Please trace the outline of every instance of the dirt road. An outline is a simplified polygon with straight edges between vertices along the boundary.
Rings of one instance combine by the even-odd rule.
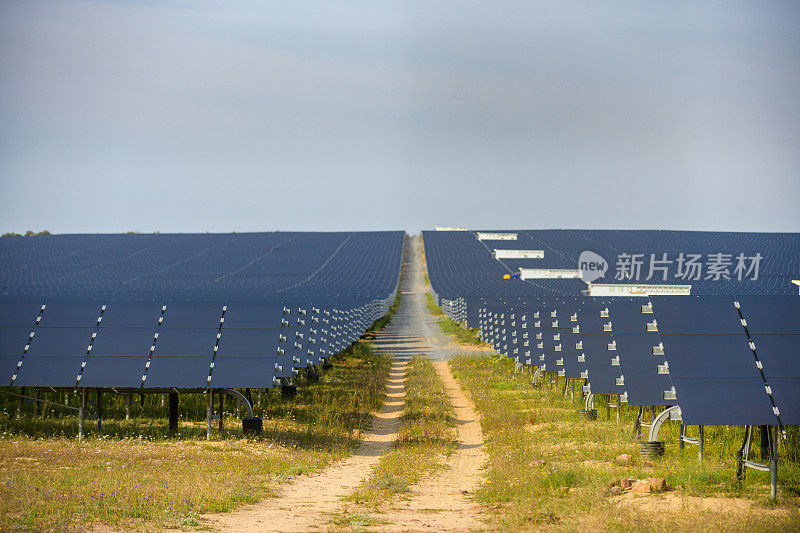
[[[234,532],[267,531],[311,531],[328,529],[329,516],[343,508],[341,499],[347,496],[364,480],[397,436],[404,401],[407,360],[412,356],[423,354],[432,359],[456,412],[459,447],[448,460],[448,467],[411,489],[407,497],[379,517],[382,524],[378,529],[388,531],[407,531],[422,530],[459,531],[482,528],[480,509],[468,499],[481,482],[480,470],[486,461],[479,418],[452,375],[446,362],[454,354],[476,349],[456,345],[449,336],[442,333],[434,317],[428,311],[420,239],[410,239],[404,256],[405,274],[401,280],[400,289],[403,295],[398,312],[386,328],[377,334],[373,342],[378,350],[393,355],[394,361],[388,383],[386,401],[374,420],[372,432],[366,435],[361,449],[351,457],[317,475],[301,477],[286,485],[279,496],[228,514],[205,517],[215,529]]]

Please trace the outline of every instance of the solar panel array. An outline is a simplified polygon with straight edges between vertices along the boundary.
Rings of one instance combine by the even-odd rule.
[[[404,237],[404,232],[313,233],[278,232],[272,233],[162,235],[68,235],[0,239],[0,379],[10,386],[105,387],[128,389],[267,388],[280,378],[292,377],[294,369],[316,364],[349,346],[389,309],[397,290]]]
[[[785,234],[653,231],[515,230],[516,240],[481,239],[472,231],[423,231],[428,274],[435,298],[448,316],[468,327],[477,327],[498,353],[564,377],[585,380],[584,392],[595,394],[616,394],[632,405],[678,405],[686,425],[765,425],[798,424],[796,405],[800,405],[800,303],[793,280],[800,274],[800,234]],[[586,295],[587,283],[579,279],[507,279],[521,268],[577,270],[579,258],[587,249],[608,258],[636,256],[684,267],[668,259],[692,256],[717,259],[720,253],[728,263],[724,273],[705,263],[706,270],[676,281],[677,272],[656,269],[651,279],[616,279],[612,260],[605,277],[597,282],[625,285],[690,283],[692,296],[594,297]],[[534,259],[494,259],[494,249],[543,250],[543,257]],[[751,260],[737,272],[734,258],[759,259],[756,273]]]

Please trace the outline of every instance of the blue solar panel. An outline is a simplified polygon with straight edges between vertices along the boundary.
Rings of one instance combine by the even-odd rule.
[[[0,327],[0,355],[6,355],[21,356],[26,345],[30,341],[30,334],[35,329],[31,327]]]
[[[609,305],[610,316],[610,320],[612,324],[612,329],[614,333],[647,333],[646,323],[653,321],[653,314],[642,314],[642,306],[648,302],[643,302],[634,303],[618,303]]]
[[[272,387],[275,359],[256,357],[226,357],[220,360],[218,357],[213,373],[212,387],[265,388]]]
[[[196,355],[202,355],[207,357],[210,363],[210,361],[216,341],[217,329],[195,329],[161,328],[156,345],[156,349],[153,358],[189,356]]]
[[[262,357],[275,358],[278,342],[279,330],[235,329],[224,328],[220,339],[219,348],[217,355],[217,361],[220,357],[233,356]],[[210,353],[213,348],[213,343],[206,349]]]
[[[677,391],[682,414],[683,423],[689,425],[775,425],[777,420],[772,410],[772,406],[765,391],[761,378],[672,377],[672,380]]]
[[[216,302],[168,302],[162,329],[163,328],[171,329],[176,328],[211,328],[218,329],[223,311],[223,304]]]
[[[248,328],[277,329],[281,327],[281,320],[283,317],[283,304],[270,302],[235,302],[226,306],[225,317],[225,328]]]
[[[781,421],[784,425],[800,425],[800,377],[795,375],[790,377],[778,376],[767,376],[768,383],[772,391],[775,403],[779,409]]]
[[[611,318],[601,316],[601,312],[602,308],[582,308],[579,314],[579,322],[582,333],[595,334],[599,334],[604,332],[604,327],[611,322]]]
[[[75,386],[78,373],[85,358],[94,328],[44,328],[40,327],[19,371],[14,384],[18,386],[42,386],[65,387]]]
[[[146,357],[150,352],[150,348],[154,340],[155,327],[143,328],[131,328],[109,327],[103,326],[95,339],[90,356],[90,361],[99,356],[135,356]]]
[[[204,356],[188,355],[169,357],[165,356],[159,357],[154,356],[151,361],[151,365],[147,373],[147,378],[144,384],[144,388],[162,388],[166,387],[189,388],[205,388],[208,382],[207,380],[211,358],[210,354]]]
[[[615,381],[622,373],[620,367],[611,365],[611,359],[617,354],[608,350],[608,345],[614,339],[608,334],[604,335],[582,334],[581,339],[585,356],[585,363],[592,394],[620,394],[624,392],[624,388],[617,386]]]
[[[40,315],[43,302],[39,300],[0,300],[0,327],[32,327],[36,322],[37,317]]]
[[[800,423],[800,335],[759,334],[750,336],[755,345],[758,358],[763,367],[763,373],[774,394],[775,402],[781,413],[781,419],[784,424],[795,425]]]
[[[670,374],[674,377],[715,377],[719,378],[738,377],[750,377],[755,378],[760,376],[755,359],[749,347],[747,338],[744,334],[738,335],[724,335],[671,335],[665,338],[665,354],[670,365]]]
[[[800,334],[800,299],[796,296],[765,296],[755,297],[751,296],[737,298],[740,304],[741,312],[747,323],[747,328],[750,333],[775,334]]]
[[[145,366],[148,356],[140,354],[136,356],[116,355],[112,356],[100,355],[92,353],[80,381],[82,387],[110,387],[133,388],[141,386],[141,377],[145,369]]]
[[[156,326],[160,317],[162,316],[162,304],[158,302],[112,302],[108,304],[103,314],[103,319],[102,324],[104,328],[111,327],[135,327],[152,328]]]
[[[655,297],[651,298],[658,321],[658,330],[663,335],[674,333],[687,334],[701,334],[705,333],[716,334],[739,334],[743,332],[739,312],[735,307],[733,297],[723,296],[706,296],[701,298],[685,296],[679,297]]]
[[[58,328],[68,328],[75,327],[92,326],[96,325],[99,317],[101,316],[103,303],[95,301],[53,301],[48,303],[39,327]]]
[[[26,357],[26,367],[29,359],[39,356],[66,356],[79,355],[81,360],[87,352],[87,348],[92,341],[93,327],[83,327],[45,328],[39,327],[28,351]],[[79,368],[75,367],[76,373]]]
[[[635,406],[650,405],[675,405],[676,401],[663,399],[663,392],[672,388],[673,384],[669,376],[659,375],[656,368],[644,366],[629,366],[621,369],[621,374],[625,384],[621,387],[626,391],[628,403]]]
[[[756,348],[758,359],[762,362],[765,375],[769,377],[800,377],[800,335],[782,335],[760,334],[751,336]]]
[[[334,232],[185,235],[71,235],[0,241],[0,255],[8,262],[0,277],[0,379],[11,379],[31,330],[37,333],[15,385],[30,383],[55,386],[73,386],[79,372],[83,386],[137,386],[146,373],[146,387],[205,387],[212,357],[216,376],[231,387],[251,383],[269,387],[278,350],[276,335],[286,333],[284,372],[291,376],[292,366],[318,362],[323,345],[328,357],[360,337],[369,325],[387,311],[397,287],[404,238],[402,232]],[[303,308],[306,324],[281,325],[284,305],[292,310],[292,322]],[[329,333],[311,332],[313,314],[329,318]],[[69,376],[50,384],[46,364]],[[303,332],[302,347],[294,349],[294,330]],[[223,335],[216,357],[214,349],[220,327]],[[157,332],[156,348],[150,358],[150,347]],[[48,306],[38,325],[42,302]],[[328,316],[314,309],[315,305],[329,311]],[[294,354],[301,362],[291,362]]]

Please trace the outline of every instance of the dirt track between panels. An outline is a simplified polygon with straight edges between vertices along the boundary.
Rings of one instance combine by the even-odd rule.
[[[420,239],[409,239],[404,259],[405,273],[399,286],[403,296],[398,311],[387,327],[376,335],[373,342],[377,350],[392,354],[394,361],[387,386],[386,402],[374,418],[372,431],[365,436],[362,447],[352,456],[315,475],[300,477],[283,487],[278,496],[227,514],[203,517],[213,529],[236,532],[263,531],[317,531],[330,529],[330,516],[346,508],[342,501],[367,477],[397,436],[404,403],[407,361],[414,355],[424,355],[432,359],[456,413],[459,447],[448,459],[446,468],[415,486],[399,501],[391,503],[386,511],[375,515],[382,524],[369,529],[383,531],[413,531],[420,530],[461,531],[479,529],[483,526],[481,509],[469,499],[480,484],[482,468],[486,461],[479,417],[451,373],[446,361],[454,354],[483,349],[459,346],[442,331],[428,310]]]
[[[373,417],[372,431],[365,436],[359,450],[350,457],[316,475],[296,477],[291,484],[286,485],[279,496],[240,509],[232,513],[205,516],[203,521],[215,529],[232,532],[293,532],[325,529],[330,516],[340,508],[340,500],[350,494],[369,473],[396,438],[405,398],[406,361],[395,361],[388,377],[386,399],[382,407]]]

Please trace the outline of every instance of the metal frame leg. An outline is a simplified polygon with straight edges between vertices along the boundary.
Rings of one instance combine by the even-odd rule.
[[[214,394],[212,389],[208,394],[207,408],[206,413],[206,440],[211,440],[211,428],[213,417],[213,402]]]
[[[85,389],[81,389],[81,402],[79,407],[78,416],[78,441],[82,442],[84,435],[84,424],[85,414],[86,396]]]

